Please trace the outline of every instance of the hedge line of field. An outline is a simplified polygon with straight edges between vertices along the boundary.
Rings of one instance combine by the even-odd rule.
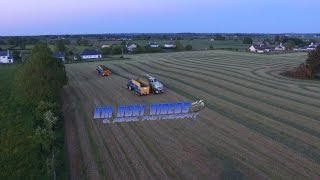
[[[65,160],[63,125],[63,119],[61,111],[60,92],[66,81],[66,76],[63,64],[52,56],[50,49],[45,44],[39,44],[33,48],[29,58],[21,65],[16,65],[5,67],[0,76],[1,80],[0,87],[1,93],[0,100],[1,98],[0,124],[1,128],[0,139],[0,177],[40,178],[45,179],[55,177],[61,179],[67,179],[67,174]]]

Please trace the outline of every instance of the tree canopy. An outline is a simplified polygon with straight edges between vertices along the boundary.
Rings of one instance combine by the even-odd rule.
[[[52,53],[48,46],[44,44],[38,44],[33,48],[29,57],[18,71],[15,78],[13,92],[15,98],[22,103],[36,106],[38,102],[43,101],[51,101],[55,102],[59,94],[59,90],[65,82],[65,78],[66,74],[62,62],[53,57]]]
[[[308,58],[307,58],[306,63],[307,69],[308,67],[311,71],[313,76],[314,75],[320,72],[320,46],[319,46],[313,51],[312,51],[308,54]]]
[[[252,38],[248,37],[245,37],[243,41],[243,44],[252,44],[253,42]]]

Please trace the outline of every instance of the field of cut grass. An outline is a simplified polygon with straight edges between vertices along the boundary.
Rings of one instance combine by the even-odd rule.
[[[64,107],[66,138],[68,150],[71,179],[87,178],[92,179],[128,179],[192,179],[320,179],[320,82],[316,80],[299,80],[291,79],[279,75],[280,71],[297,66],[305,60],[306,54],[263,55],[225,51],[200,51],[196,52],[164,53],[154,54],[131,55],[129,60],[96,62],[89,63],[67,64],[68,85],[64,89]],[[155,103],[185,101],[195,101],[203,98],[207,108],[201,112],[197,120],[186,119],[182,120],[152,121],[143,122],[106,124],[93,120],[93,109],[98,106],[111,106],[116,107],[120,105],[143,104],[149,105]],[[139,97],[125,88],[128,79],[134,78],[143,73],[150,73],[163,83],[167,90],[164,94]],[[100,63],[111,68],[112,75],[108,77],[97,76],[95,69]]]

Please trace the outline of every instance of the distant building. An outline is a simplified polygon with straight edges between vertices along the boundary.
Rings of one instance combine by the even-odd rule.
[[[259,44],[261,45],[252,45],[249,49],[250,52],[255,52],[260,53],[269,52],[270,50],[271,49],[267,46],[263,44]]]
[[[83,60],[90,59],[98,59],[102,58],[102,55],[100,54],[95,50],[86,49],[84,50],[80,53],[81,59],[85,59]]]
[[[127,48],[128,52],[133,52],[137,47],[137,45],[135,44],[131,44],[127,45]]]
[[[102,45],[101,48],[110,48],[110,45]]]
[[[309,51],[315,50],[319,45],[320,47],[319,43],[315,43],[311,42],[312,43],[305,48],[308,52]]]
[[[65,62],[65,56],[62,52],[58,51],[57,51],[53,53],[53,56],[58,59],[62,61],[63,62]]]
[[[164,44],[164,47],[167,48],[174,48],[177,46],[173,43],[175,42],[170,41],[172,42],[168,42]]]
[[[286,50],[285,45],[284,47],[282,43],[280,43],[280,45],[275,47],[275,51],[285,51]]]
[[[160,45],[155,42],[149,42],[148,46],[152,48],[158,48],[159,46]]]
[[[0,51],[0,63],[12,63],[14,62],[12,54],[13,53],[9,50],[5,51]]]
[[[315,43],[311,42],[310,45],[303,47],[298,48],[294,48],[293,51],[307,52],[315,50],[319,45],[320,47],[320,44],[319,43]]]

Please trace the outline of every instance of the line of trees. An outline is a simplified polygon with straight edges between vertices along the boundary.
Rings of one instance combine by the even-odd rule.
[[[63,153],[63,136],[60,135],[63,131],[63,119],[61,110],[60,93],[62,88],[66,82],[66,73],[62,62],[53,57],[50,48],[45,44],[37,44],[32,50],[30,55],[17,71],[13,83],[11,100],[15,102],[17,110],[20,110],[28,113],[28,118],[22,122],[25,123],[26,129],[31,129],[31,136],[22,138],[28,138],[31,142],[25,145],[25,150],[30,149],[34,149],[30,152],[37,154],[37,158],[27,162],[21,161],[16,165],[20,168],[10,170],[13,172],[6,172],[10,175],[14,174],[23,177],[37,176],[42,177],[55,177],[56,167],[65,165],[63,161],[57,161],[57,157],[61,157]],[[21,172],[28,172],[31,174],[21,174]],[[30,123],[30,127],[26,125]]]
[[[127,46],[126,48],[127,44],[124,40],[120,45],[110,45],[110,47],[101,48],[100,53],[103,55],[118,55],[122,54],[122,51],[124,54],[128,53]],[[132,53],[136,54],[147,53],[157,53],[165,51],[160,47],[150,47],[149,45],[143,46],[137,45],[137,46]],[[190,45],[189,44],[184,47],[182,43],[178,40],[174,40],[175,48],[172,48],[173,51],[180,51],[184,50],[189,51],[193,49],[194,48]]]

